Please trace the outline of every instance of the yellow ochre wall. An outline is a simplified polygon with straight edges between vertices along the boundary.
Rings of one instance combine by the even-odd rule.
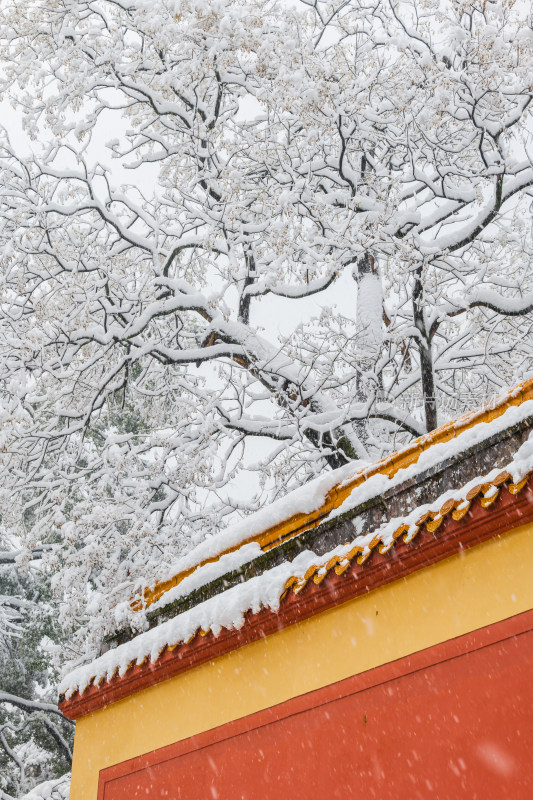
[[[516,529],[350,601],[149,688],[84,717],[77,721],[70,800],[96,800],[99,770],[175,742],[412,653],[533,608],[533,524]]]

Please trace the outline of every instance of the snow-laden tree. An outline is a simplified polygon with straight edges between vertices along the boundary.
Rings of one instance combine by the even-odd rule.
[[[45,780],[58,777],[69,768],[72,750],[72,723],[62,718],[56,706],[55,685],[58,671],[51,666],[50,649],[59,649],[61,631],[58,625],[56,604],[51,599],[49,582],[38,566],[43,552],[32,553],[29,568],[22,572],[17,569],[17,560],[25,556],[0,535],[0,799],[9,800]]]
[[[90,619],[93,642],[109,624],[106,611],[235,511],[244,512],[320,470],[378,454],[478,403],[531,369],[532,245],[529,192],[533,181],[532,105],[533,37],[529,9],[524,2],[349,0],[335,3],[306,0],[298,5],[259,0],[5,0],[0,11],[3,44],[3,92],[18,106],[35,144],[31,159],[4,135],[0,156],[3,173],[0,216],[3,249],[0,294],[1,479],[3,523],[30,547],[56,542],[46,559],[65,598],[63,620],[81,631]],[[254,491],[243,490],[243,469],[257,476]],[[306,311],[311,295],[322,310],[311,319]]]

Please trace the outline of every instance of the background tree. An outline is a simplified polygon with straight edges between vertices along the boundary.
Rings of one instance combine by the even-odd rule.
[[[322,470],[380,454],[476,404],[531,369],[532,247],[529,208],[533,176],[531,128],[533,41],[530,17],[523,3],[419,0],[333,3],[307,0],[295,8],[269,1],[137,0],[133,2],[14,0],[2,4],[4,90],[23,113],[26,129],[41,144],[29,158],[3,138],[0,235],[4,244],[0,292],[0,380],[3,450],[0,467],[5,526],[31,549],[53,540],[45,565],[58,572],[63,624],[78,632],[75,647],[93,649],[133,590],[167,569],[178,554],[222,524]]]
[[[69,770],[72,752],[72,724],[61,716],[56,706],[55,686],[58,674],[51,666],[51,651],[58,648],[62,638],[48,580],[38,569],[41,553],[34,553],[29,568],[23,571],[17,568],[17,559],[23,559],[23,554],[0,537],[0,669],[1,673],[0,698],[0,797],[7,800],[31,789],[36,783],[57,777]]]

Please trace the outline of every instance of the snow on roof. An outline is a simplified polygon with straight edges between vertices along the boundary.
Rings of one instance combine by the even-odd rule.
[[[161,607],[255,558],[259,553],[257,547],[244,548],[254,542],[264,551],[320,523],[334,515],[380,494],[389,483],[384,483],[379,478],[392,479],[400,470],[402,482],[408,478],[405,469],[416,463],[418,468],[410,477],[445,459],[465,451],[471,446],[512,425],[510,409],[517,408],[516,422],[533,414],[533,378],[503,393],[487,406],[464,415],[417,439],[401,450],[373,464],[361,466],[361,462],[354,462],[317,478],[246,518],[208,538],[176,562],[172,574],[164,578],[154,587],[145,589],[142,597],[134,598],[133,609],[139,609],[144,606]],[[224,558],[235,551],[239,553],[231,558]]]
[[[164,579],[153,588],[145,592],[146,606],[154,603],[171,588],[189,576],[195,570],[235,552],[237,548],[242,551],[243,545],[255,543],[255,547],[249,550],[250,559],[259,554],[257,548],[262,548],[259,539],[300,514],[306,519],[326,503],[329,493],[354,475],[360,468],[361,462],[352,462],[342,467],[319,476],[281,498],[206,539],[184,556],[178,560],[168,578]],[[236,562],[232,560],[231,569],[241,565]],[[218,569],[211,575],[225,574]],[[188,592],[193,588],[190,582]]]
[[[246,612],[256,613],[265,607],[276,612],[289,591],[298,594],[311,579],[318,585],[333,569],[338,576],[348,569],[354,559],[362,565],[377,546],[382,554],[388,552],[400,537],[409,543],[424,524],[430,532],[436,531],[445,517],[451,514],[456,521],[466,516],[473,499],[480,497],[481,506],[488,508],[497,498],[504,484],[512,495],[520,492],[533,472],[533,433],[504,469],[494,469],[459,488],[450,489],[428,504],[416,508],[400,518],[393,519],[368,533],[361,533],[347,544],[340,545],[320,557],[312,551],[301,552],[293,561],[287,561],[224,591],[102,655],[93,662],[76,668],[61,681],[60,691],[67,699],[77,692],[81,693],[90,685],[97,686],[117,675],[121,678],[133,664],[141,665],[149,659],[153,664],[165,649],[170,650],[210,631],[216,637],[222,629],[238,629],[243,626]],[[426,470],[533,416],[533,400],[528,399],[515,406],[508,402],[499,415],[490,410],[473,415],[476,422],[470,428],[463,424],[456,436],[446,441],[433,439],[433,447],[422,450],[416,461],[390,475],[375,471],[348,493],[344,502],[330,511],[330,519],[403,482],[415,478]],[[224,564],[229,568],[229,559],[220,559],[218,566],[213,563],[198,567],[190,580],[168,591],[158,604],[165,605],[193,587],[203,583],[204,569],[211,580],[214,570]],[[300,508],[301,491],[297,490],[291,499],[285,497],[281,506],[290,512],[296,507]],[[320,497],[330,484],[329,480],[313,482]],[[316,504],[311,491],[303,495],[310,508]],[[253,558],[258,549],[247,547],[246,558]],[[231,553],[231,559],[239,560],[238,553]],[[260,526],[251,521],[251,530]],[[279,505],[273,516],[280,514]]]

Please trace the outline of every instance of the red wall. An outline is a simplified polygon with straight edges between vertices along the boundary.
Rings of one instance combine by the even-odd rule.
[[[299,800],[303,798],[378,798],[382,800],[407,798],[531,800],[533,792],[533,611],[341,682],[206,733],[105,770],[100,775],[99,800],[130,800],[134,798],[169,798],[173,800]]]

